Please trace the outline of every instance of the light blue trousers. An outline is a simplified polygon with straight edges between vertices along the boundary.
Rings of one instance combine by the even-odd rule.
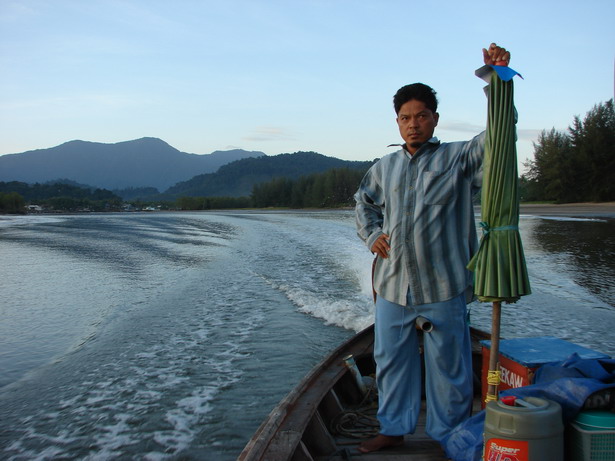
[[[426,433],[438,442],[455,426],[471,415],[473,392],[471,338],[466,320],[465,294],[455,298],[443,302],[414,306],[410,303],[405,307],[378,297],[376,305],[374,357],[377,365],[377,380],[379,395],[379,405],[378,416],[381,434],[394,436],[414,433],[421,407],[422,381],[421,360],[419,349],[418,333],[415,327],[416,317],[421,316],[433,323],[433,331],[424,334],[425,378],[425,391],[427,403]]]

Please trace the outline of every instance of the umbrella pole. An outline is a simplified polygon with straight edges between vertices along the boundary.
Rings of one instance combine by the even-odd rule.
[[[493,303],[492,316],[491,345],[489,361],[488,386],[488,390],[486,398],[486,402],[493,400],[497,400],[497,392],[500,379],[498,363],[499,351],[501,308],[501,302],[497,301]]]

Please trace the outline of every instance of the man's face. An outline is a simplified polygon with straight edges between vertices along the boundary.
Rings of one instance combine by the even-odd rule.
[[[416,100],[410,100],[401,106],[397,117],[397,121],[401,137],[405,140],[408,151],[413,154],[417,151],[419,147],[432,137],[440,115],[427,108],[423,102]]]

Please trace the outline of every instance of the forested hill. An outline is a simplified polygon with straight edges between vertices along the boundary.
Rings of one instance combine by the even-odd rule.
[[[270,181],[275,178],[283,178],[296,179],[302,176],[323,172],[334,168],[367,169],[373,162],[348,161],[326,156],[313,152],[297,152],[292,154],[287,153],[274,156],[263,156],[255,158],[247,158],[230,163],[221,167],[216,173],[199,175],[187,181],[181,182],[170,188],[163,195],[167,198],[176,198],[181,196],[196,197],[226,196],[231,197],[250,196],[254,185]]]

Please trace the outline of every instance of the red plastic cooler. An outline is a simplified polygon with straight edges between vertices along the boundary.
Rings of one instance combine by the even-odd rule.
[[[499,346],[499,361],[501,373],[501,381],[498,391],[530,385],[532,381],[534,373],[539,367],[545,364],[563,361],[575,353],[584,359],[600,359],[611,358],[607,355],[558,338],[545,336],[545,337],[520,338],[501,340]],[[489,359],[490,341],[482,340],[482,392],[483,408],[487,390],[487,373],[489,365]]]

